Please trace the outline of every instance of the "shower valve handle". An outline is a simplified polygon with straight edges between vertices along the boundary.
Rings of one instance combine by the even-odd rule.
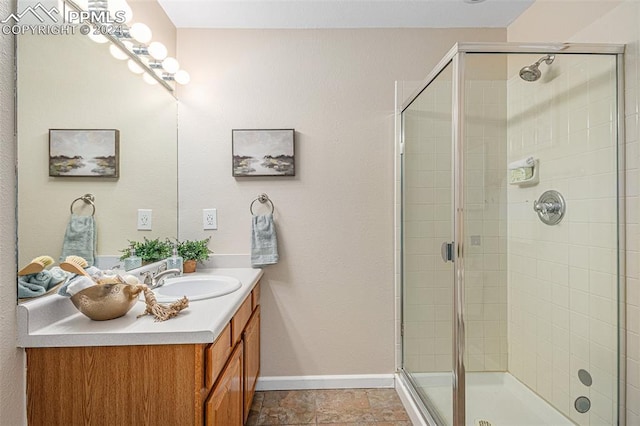
[[[533,209],[541,220],[544,223],[548,225],[556,225],[561,221],[565,213],[566,207],[566,202],[560,193],[554,190],[550,190],[543,193],[538,200],[533,201]]]
[[[550,213],[556,213],[560,211],[561,207],[560,203],[548,202],[538,202],[537,199],[534,203],[534,211],[539,213],[548,218]]]

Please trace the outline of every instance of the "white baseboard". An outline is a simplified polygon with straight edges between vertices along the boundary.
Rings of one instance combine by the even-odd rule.
[[[395,385],[394,374],[374,374],[372,375],[329,375],[307,376],[281,376],[259,377],[256,387],[257,391],[288,390],[323,389],[364,388],[394,388]]]

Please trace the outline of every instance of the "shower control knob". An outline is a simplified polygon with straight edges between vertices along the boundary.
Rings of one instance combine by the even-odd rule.
[[[566,208],[565,200],[560,193],[554,190],[550,190],[543,193],[538,200],[534,201],[533,206],[533,210],[537,212],[538,216],[542,222],[548,225],[554,225],[559,223],[563,218]]]

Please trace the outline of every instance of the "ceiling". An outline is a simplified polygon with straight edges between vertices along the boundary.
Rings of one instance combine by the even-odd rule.
[[[528,8],[535,0],[433,0],[158,0],[171,20],[177,28],[405,28],[506,27]]]

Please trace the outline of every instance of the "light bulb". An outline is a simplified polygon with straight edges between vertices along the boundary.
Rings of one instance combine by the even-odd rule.
[[[167,56],[167,49],[162,43],[158,42],[154,42],[150,43],[147,49],[149,53],[149,55],[155,59],[160,60],[164,60]]]
[[[130,22],[133,16],[133,13],[131,8],[125,0],[109,0],[107,6],[111,16],[111,18],[115,20],[117,18],[119,24],[126,23]],[[124,21],[121,21],[123,14],[124,16]]]
[[[158,83],[156,79],[149,74],[148,73],[144,73],[142,77],[143,79],[147,84],[154,85]]]
[[[88,37],[93,41],[97,43],[102,44],[108,42],[108,40],[104,35],[100,34],[95,34],[95,30],[92,26],[89,33],[88,32]]]
[[[144,72],[144,71],[136,62],[131,59],[127,62],[127,65],[130,71],[136,74],[140,74]]]
[[[167,73],[173,74],[177,72],[179,69],[179,64],[177,60],[175,58],[171,57],[167,57],[167,58],[163,60],[162,65],[164,69]]]
[[[182,85],[187,85],[190,81],[190,77],[189,73],[184,70],[179,70],[179,71],[175,73],[174,78],[176,82]]]
[[[152,37],[152,33],[148,26],[142,23],[134,23],[130,28],[130,35],[137,41],[141,43],[148,43]]]
[[[126,53],[122,51],[122,49],[114,44],[111,44],[109,49],[112,56],[117,59],[120,60],[125,60],[129,58],[129,57]],[[123,43],[128,50],[131,50],[132,43],[125,41]]]

